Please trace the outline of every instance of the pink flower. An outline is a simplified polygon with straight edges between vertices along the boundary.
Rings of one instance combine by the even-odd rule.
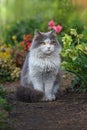
[[[49,21],[48,25],[51,30],[55,25],[54,21],[52,20],[50,21]]]
[[[53,26],[53,29],[57,32],[55,33],[60,33],[62,29],[62,26],[58,25],[57,26]]]
[[[55,25],[55,23],[52,19],[51,21],[49,21],[48,25],[50,30],[51,29],[55,30],[56,33],[60,33],[62,29],[62,26],[60,25]]]

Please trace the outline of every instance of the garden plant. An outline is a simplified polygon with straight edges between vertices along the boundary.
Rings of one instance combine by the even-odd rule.
[[[76,29],[70,29],[70,33],[69,34],[65,34],[62,39],[63,45],[62,57],[63,57],[62,67],[69,72],[74,74],[75,77],[74,78],[71,85],[72,89],[75,89],[76,91],[83,92],[87,92],[87,42],[84,42],[83,35],[84,34],[78,34]]]

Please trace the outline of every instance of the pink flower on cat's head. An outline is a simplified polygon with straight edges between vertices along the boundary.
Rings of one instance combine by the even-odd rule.
[[[62,26],[58,25],[57,26],[53,26],[53,30],[54,29],[56,33],[60,33],[62,29]]]
[[[49,21],[48,25],[51,30],[55,25],[55,22],[52,20],[50,21]]]

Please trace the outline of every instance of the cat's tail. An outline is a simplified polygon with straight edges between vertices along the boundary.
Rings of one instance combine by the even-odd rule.
[[[43,92],[35,90],[31,88],[27,87],[19,86],[16,93],[17,100],[25,102],[37,102],[41,101],[41,100],[43,96]]]

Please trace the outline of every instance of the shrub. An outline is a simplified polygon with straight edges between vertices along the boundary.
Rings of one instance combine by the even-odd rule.
[[[20,68],[17,67],[15,63],[14,63],[12,58],[11,55],[12,48],[8,46],[7,47],[4,43],[4,45],[0,45],[0,83],[6,81],[12,81],[18,79],[20,74]]]
[[[0,82],[9,81],[13,81],[19,78],[20,72],[20,68],[16,67],[16,66],[11,59],[0,59]]]
[[[82,42],[85,40],[82,38],[82,34],[78,34],[76,30],[75,29],[71,29],[70,33],[68,34],[64,34],[66,35],[62,38],[63,44],[63,48],[64,46],[62,53],[63,60],[62,65],[63,68],[72,73],[76,76],[75,77],[72,83],[72,88],[75,88],[77,92],[78,91],[81,92],[79,91],[87,92],[87,43]]]

